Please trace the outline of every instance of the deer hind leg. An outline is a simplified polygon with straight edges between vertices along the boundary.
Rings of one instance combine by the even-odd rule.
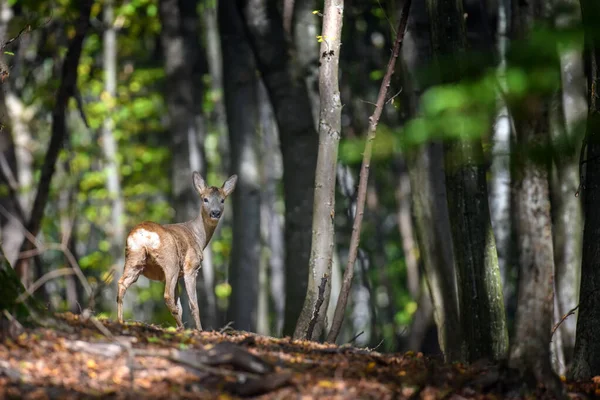
[[[126,258],[123,274],[122,275],[118,282],[117,309],[119,323],[123,323],[123,310],[122,305],[124,296],[127,290],[132,284],[136,282],[143,270],[143,266],[145,255],[137,253],[129,253]]]
[[[196,279],[197,277],[198,269],[193,270],[189,270],[185,271],[184,276],[185,285],[189,300],[189,306],[192,314],[195,321],[196,326],[199,331],[202,331],[202,329],[199,312],[197,297]]]
[[[165,285],[164,300],[169,310],[175,319],[179,329],[183,328],[182,318],[181,317],[182,311],[177,293],[178,273],[177,269],[172,269],[176,272],[170,273],[165,276]],[[165,269],[166,272],[169,269]]]

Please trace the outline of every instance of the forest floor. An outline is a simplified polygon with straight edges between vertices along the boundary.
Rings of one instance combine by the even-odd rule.
[[[542,388],[526,389],[508,369],[480,361],[472,365],[446,364],[418,353],[384,354],[367,349],[274,338],[236,331],[214,332],[179,331],[138,323],[119,324],[109,320],[99,321],[67,313],[57,316],[64,324],[63,328],[5,329],[0,334],[0,399],[149,398],[230,399],[256,397],[263,399],[459,399],[550,398]],[[570,398],[588,399],[600,395],[600,379],[585,383],[564,383]]]

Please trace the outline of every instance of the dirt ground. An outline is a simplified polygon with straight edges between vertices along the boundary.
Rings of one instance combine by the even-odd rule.
[[[365,349],[267,337],[237,331],[215,332],[176,331],[138,323],[120,324],[107,320],[100,321],[71,314],[58,315],[68,329],[19,329],[0,333],[0,399],[75,399],[79,398],[218,399],[253,398],[268,399],[502,399],[506,398],[523,399],[553,398],[540,387],[532,389],[524,386],[515,373],[502,366],[479,362],[469,366],[456,363],[450,365],[418,353],[384,354]],[[566,382],[565,389],[569,398],[584,399],[600,397],[600,377],[589,382],[578,383]]]

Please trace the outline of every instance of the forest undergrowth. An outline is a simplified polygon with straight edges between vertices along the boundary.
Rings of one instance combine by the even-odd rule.
[[[220,331],[201,332],[162,327],[135,322],[122,325],[112,321],[65,313],[56,316],[62,327],[46,328],[24,328],[15,322],[3,324],[0,334],[0,399],[146,398],[233,399],[237,398],[286,399],[292,398],[347,399],[537,399],[550,398],[540,386],[533,392],[526,388],[516,372],[501,364],[493,364],[482,360],[469,365],[459,363],[447,364],[440,359],[413,352],[384,354],[372,349],[262,336],[226,328]],[[588,399],[600,395],[600,377],[589,382],[565,382],[568,396],[573,399]]]

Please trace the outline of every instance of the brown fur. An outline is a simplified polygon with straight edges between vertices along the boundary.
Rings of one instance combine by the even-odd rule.
[[[202,201],[199,215],[193,220],[182,223],[163,225],[152,222],[143,222],[135,226],[128,235],[125,252],[126,257],[123,274],[119,281],[119,289],[117,298],[118,320],[123,321],[122,301],[128,287],[142,275],[152,280],[165,282],[164,300],[167,306],[174,317],[179,328],[183,327],[181,316],[182,311],[177,287],[178,279],[183,277],[188,295],[190,307],[198,330],[202,330],[200,321],[196,290],[196,277],[203,259],[203,251],[211,239],[224,207],[223,201],[235,188],[237,176],[233,175],[219,188],[206,186],[204,181],[198,173],[194,171],[193,178],[194,186]]]

